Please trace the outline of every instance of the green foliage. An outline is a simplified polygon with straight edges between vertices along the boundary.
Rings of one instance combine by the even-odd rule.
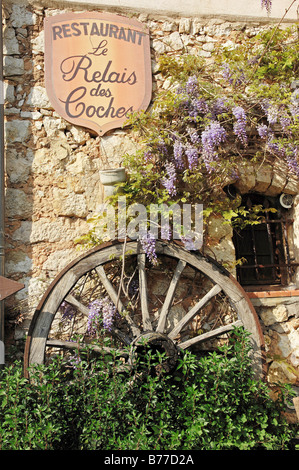
[[[145,356],[144,363],[136,365],[133,370],[118,369],[121,363],[117,357],[92,357],[88,349],[80,354],[80,360],[74,369],[70,369],[58,358],[47,366],[38,366],[30,371],[30,382],[23,377],[20,362],[0,372],[0,450],[21,450],[26,449],[59,450],[211,450],[235,449],[288,450],[294,447],[292,440],[298,430],[287,424],[282,416],[285,407],[284,396],[290,391],[281,386],[279,398],[274,402],[270,397],[266,384],[253,378],[248,353],[250,349],[248,338],[242,329],[235,329],[230,344],[222,348],[220,352],[199,358],[188,352],[181,355],[176,371],[171,374],[152,373],[164,358],[153,351]]]

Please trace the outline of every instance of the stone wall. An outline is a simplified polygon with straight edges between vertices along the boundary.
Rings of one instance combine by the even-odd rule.
[[[99,171],[104,168],[120,166],[123,154],[136,151],[136,142],[128,129],[114,130],[100,138],[81,128],[68,123],[53,110],[47,96],[44,80],[44,40],[43,21],[45,16],[62,13],[72,8],[59,9],[27,4],[5,3],[4,12],[5,131],[6,151],[6,276],[25,283],[25,288],[7,301],[7,319],[17,324],[14,335],[16,340],[22,339],[29,324],[32,313],[48,285],[59,271],[79,254],[73,240],[89,230],[87,218],[94,213],[103,199],[103,189],[99,180]],[[168,52],[179,55],[185,52],[199,55],[209,61],[213,60],[213,53],[220,43],[233,47],[240,41],[240,31],[251,37],[267,26],[264,22],[250,21],[231,21],[221,18],[180,18],[135,13],[137,18],[149,27],[151,35],[152,68],[154,88],[167,88],[168,83],[162,81],[157,63],[159,55]],[[295,299],[291,308],[282,306],[276,302],[260,312],[262,324],[265,328],[270,353],[280,358],[276,364],[287,364],[286,368],[292,368],[292,376],[286,374],[288,382],[299,385],[299,332],[298,304]],[[286,171],[269,167],[258,171],[252,167],[239,179],[238,186],[241,193],[251,190],[277,195],[283,191],[295,195],[299,192],[296,182],[290,179]],[[231,228],[219,219],[210,221],[208,235],[213,241],[206,251],[218,260],[230,265],[235,259]],[[294,236],[293,249],[298,258],[299,242]],[[299,204],[296,197],[294,212],[297,218]],[[77,5],[76,11],[87,9]],[[273,364],[273,356],[268,360]]]

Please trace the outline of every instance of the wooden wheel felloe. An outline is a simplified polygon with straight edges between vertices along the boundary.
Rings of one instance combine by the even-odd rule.
[[[243,326],[250,334],[252,349],[252,362],[256,375],[262,376],[264,364],[263,353],[264,348],[263,337],[255,310],[243,289],[229,273],[213,261],[197,252],[188,252],[180,243],[156,241],[156,249],[158,264],[153,265],[147,261],[146,255],[137,241],[127,240],[123,242],[114,242],[103,244],[81,256],[65,268],[51,284],[41,300],[35,312],[29,329],[25,350],[25,370],[32,363],[44,363],[53,351],[66,355],[88,342],[96,352],[110,351],[105,345],[105,336],[109,335],[112,340],[112,347],[121,352],[130,345],[132,353],[123,355],[129,362],[145,343],[164,352],[166,356],[165,368],[170,371],[175,365],[178,352],[187,348],[200,353],[214,349],[225,341],[230,331],[236,326]],[[113,307],[116,315],[113,324],[110,329],[94,338],[90,331],[90,304],[104,300]]]

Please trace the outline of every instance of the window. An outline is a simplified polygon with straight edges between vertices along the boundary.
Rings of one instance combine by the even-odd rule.
[[[295,264],[291,262],[287,235],[288,231],[288,227],[292,222],[288,216],[288,210],[284,209],[281,205],[278,198],[254,194],[248,194],[243,196],[241,205],[249,209],[254,206],[262,206],[262,209],[275,209],[275,211],[266,211],[262,210],[259,214],[262,222],[257,225],[248,225],[241,230],[234,230],[234,234],[233,239],[236,251],[236,259],[245,259],[243,263],[237,267],[237,278],[241,285],[248,286],[253,285],[284,286],[290,281],[290,277],[292,273],[292,268]]]

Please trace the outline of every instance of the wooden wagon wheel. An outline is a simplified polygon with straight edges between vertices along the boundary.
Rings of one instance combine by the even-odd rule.
[[[103,352],[106,344],[100,336],[95,343],[90,332],[91,322],[90,318],[91,306],[99,302],[104,302],[116,311],[116,319],[107,334],[111,336],[115,348],[120,349],[130,345],[133,352],[129,358],[129,363],[144,343],[166,353],[165,367],[169,369],[175,365],[178,351],[186,349],[194,349],[201,353],[215,348],[223,342],[234,326],[242,325],[249,332],[252,345],[252,364],[257,376],[262,376],[264,364],[263,353],[264,348],[263,337],[255,310],[243,289],[229,273],[216,263],[197,252],[190,252],[183,248],[182,243],[156,241],[157,265],[150,264],[139,242],[130,240],[103,244],[81,256],[65,268],[51,284],[38,305],[30,326],[25,348],[25,371],[31,363],[44,363],[53,349],[64,355],[83,345],[74,340],[74,334],[79,334],[83,343],[90,343],[95,350]]]

